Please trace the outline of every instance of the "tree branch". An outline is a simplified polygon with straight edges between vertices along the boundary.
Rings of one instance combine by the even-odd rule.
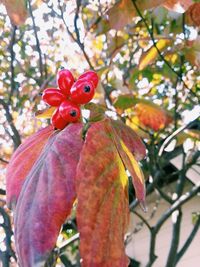
[[[16,256],[12,248],[11,243],[11,238],[13,234],[12,228],[11,226],[10,219],[8,215],[5,210],[1,207],[0,208],[0,213],[2,216],[4,220],[2,224],[0,222],[0,226],[3,227],[6,236],[5,237],[6,251],[1,255],[4,259],[4,266],[9,267],[10,256],[11,257],[12,257],[16,260],[17,260]]]
[[[35,19],[33,15],[32,9],[31,2],[30,0],[26,1],[28,2],[29,10],[33,25],[33,28],[36,41],[36,45],[37,51],[39,55],[39,67],[41,78],[42,81],[43,79],[43,66],[42,53],[39,40],[37,32],[36,24],[35,23]]]
[[[171,135],[167,137],[161,146],[159,151],[158,156],[161,157],[166,146],[169,145],[169,144],[173,138],[179,134],[179,133],[188,128],[192,126],[197,120],[197,117],[196,119],[192,121],[186,125],[184,125],[179,128],[175,131]]]
[[[4,109],[6,114],[5,114],[7,121],[10,126],[13,133],[13,135],[11,135],[11,137],[13,141],[15,149],[21,144],[21,139],[18,131],[15,126],[13,122],[13,118],[11,114],[9,109],[9,105],[2,99],[0,99],[0,105],[2,105]]]
[[[6,195],[6,191],[5,190],[0,188],[0,195]]]
[[[76,35],[76,39],[74,36],[71,31],[70,31],[64,18],[63,10],[59,0],[58,2],[59,6],[59,7],[61,14],[60,16],[65,26],[68,33],[73,40],[73,41],[77,43],[83,54],[89,66],[93,71],[94,69],[94,68],[89,58],[85,50],[84,42],[83,44],[80,39],[80,35],[77,23],[79,16],[80,7],[81,3],[81,0],[78,0],[76,1],[77,5],[76,11],[74,19],[74,26]]]
[[[15,41],[16,37],[16,30],[17,28],[14,24],[12,34],[11,36],[10,47],[9,51],[10,49],[10,55],[11,59],[10,64],[11,80],[11,88],[9,96],[9,102],[11,102],[11,99],[16,88],[15,85],[16,87],[15,80],[15,75],[14,64],[15,56],[14,49],[13,49],[16,39]]]
[[[80,236],[78,232],[77,234],[74,235],[70,238],[64,242],[60,248],[58,248],[58,253],[60,254],[66,250],[66,246],[67,247],[74,242],[79,239]]]
[[[159,232],[158,231],[166,220],[168,219],[173,212],[182,206],[188,201],[191,199],[199,192],[200,188],[200,183],[197,184],[197,185],[193,187],[190,191],[181,196],[169,209],[165,212],[164,213],[155,226],[154,229],[155,232]]]
[[[141,215],[136,211],[135,210],[133,211],[132,212],[137,215],[137,218],[138,216],[147,227],[150,231],[151,229],[151,227],[148,222],[144,219],[142,215]]]
[[[177,264],[178,262],[184,254],[192,242],[196,234],[199,229],[200,225],[200,215],[199,215],[197,220],[193,228],[193,229],[189,235],[186,241],[178,253],[176,259],[175,263]]]
[[[182,213],[180,209],[176,211],[178,212],[176,220],[173,224],[173,228],[172,235],[171,245],[169,253],[167,259],[166,267],[174,267],[176,265],[175,262],[177,251],[179,243],[180,237],[180,230],[182,217]]]
[[[0,158],[0,161],[5,164],[8,164],[10,162],[2,158]]]

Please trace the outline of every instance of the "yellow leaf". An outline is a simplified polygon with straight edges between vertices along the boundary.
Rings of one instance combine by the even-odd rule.
[[[51,118],[56,108],[57,107],[49,107],[51,108],[47,108],[43,110],[40,110],[35,113],[35,117],[41,119],[47,119]]]
[[[143,70],[146,66],[153,63],[157,57],[158,56],[158,52],[156,48],[153,45],[150,49],[141,56],[139,64],[139,70]],[[170,40],[164,39],[160,39],[156,44],[156,45],[160,52],[162,52],[171,42]]]

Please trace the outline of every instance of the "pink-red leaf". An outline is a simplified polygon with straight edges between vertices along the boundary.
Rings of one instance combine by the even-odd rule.
[[[33,165],[39,156],[49,137],[53,133],[53,129],[52,125],[42,129],[30,137],[26,139],[24,143],[20,145],[13,155],[8,166],[6,177],[6,186],[7,200],[7,204],[9,208],[15,208],[19,194],[24,180],[31,169]]]
[[[124,249],[124,235],[127,227],[129,210],[128,209],[128,193],[127,189],[128,181],[124,166],[119,155],[115,145],[108,131],[107,126],[108,122],[107,120],[95,123],[89,128],[83,148],[77,170],[77,194],[78,200],[77,215],[77,219],[80,235],[80,251],[82,259],[82,267],[108,267],[112,266],[119,267],[128,267],[128,259],[125,254]]]
[[[44,266],[44,263],[48,257],[51,250],[54,248],[59,231],[67,216],[70,214],[73,203],[76,197],[75,188],[75,181],[76,169],[82,147],[82,141],[81,134],[82,124],[76,123],[68,126],[63,130],[53,135],[49,140],[42,153],[25,180],[17,203],[14,220],[15,226],[15,234],[16,246],[19,259],[19,263],[21,267],[27,267]]]

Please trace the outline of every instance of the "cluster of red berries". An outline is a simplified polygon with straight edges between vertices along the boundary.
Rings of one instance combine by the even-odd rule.
[[[81,114],[80,107],[81,104],[85,104],[89,102],[93,98],[98,82],[98,78],[97,74],[93,71],[88,71],[83,74],[75,81],[74,77],[70,71],[66,69],[61,69],[57,75],[57,82],[58,88],[49,88],[45,89],[42,95],[43,101],[49,105],[57,108],[53,114],[51,121],[54,127],[58,129],[62,129],[66,127],[69,123],[73,122],[77,122],[80,118]]]

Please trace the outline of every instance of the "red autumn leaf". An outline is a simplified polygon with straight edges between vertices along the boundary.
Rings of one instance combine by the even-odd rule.
[[[88,267],[92,266],[99,267],[108,267],[112,266],[119,267],[124,267],[128,266],[128,259],[124,252],[124,236],[128,223],[128,190],[127,192],[128,180],[124,166],[107,129],[107,121],[103,121],[92,124],[88,131],[81,155],[77,170],[77,194],[78,200],[77,215],[77,219],[80,236],[80,252],[83,260],[82,267]]]
[[[13,155],[11,159],[7,169],[6,180],[7,204],[9,208],[14,208],[16,205],[18,197],[20,193],[23,182],[29,172],[40,154],[47,141],[49,137],[53,132],[52,125],[42,129],[30,137],[26,139],[24,143],[20,145]],[[23,168],[22,166],[23,163]]]
[[[15,227],[15,234],[16,246],[19,259],[19,263],[21,267],[28,267],[43,266],[51,251],[54,248],[59,231],[67,216],[70,214],[73,203],[76,197],[75,188],[75,179],[76,169],[82,147],[82,143],[81,134],[82,124],[76,123],[68,126],[63,130],[54,134],[49,140],[45,148],[32,169],[24,183],[18,200],[14,219]]]
[[[128,127],[119,122],[106,118],[105,120],[92,124],[87,133],[86,138],[81,154],[79,163],[77,169],[77,195],[78,199],[77,220],[80,233],[80,250],[83,260],[82,267],[87,267],[91,266],[100,267],[108,267],[112,266],[119,267],[124,267],[128,265],[128,260],[124,253],[124,236],[128,222],[128,191],[127,193],[128,179],[125,169],[128,169],[133,177],[133,182],[138,199],[144,202],[145,194],[145,185],[143,175],[137,162],[134,157],[137,148],[140,152],[136,157],[143,158],[145,154],[144,146],[138,136]]]
[[[139,122],[145,126],[150,128],[156,131],[162,129],[168,125],[172,120],[171,116],[163,109],[157,105],[151,102],[147,101],[145,102],[147,103],[138,103],[135,107],[136,114],[139,120]]]

